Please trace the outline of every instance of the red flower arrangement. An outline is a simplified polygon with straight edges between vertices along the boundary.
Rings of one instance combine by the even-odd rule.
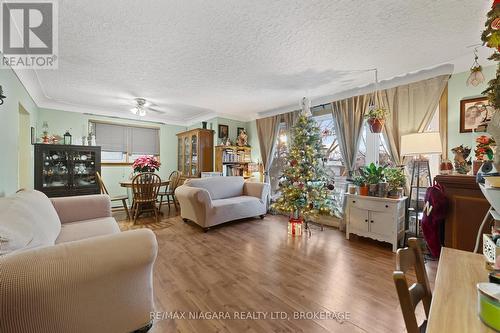
[[[475,155],[477,160],[492,160],[493,158],[494,153],[492,147],[496,145],[495,141],[494,139],[484,135],[477,137],[476,139],[476,143],[477,143],[475,151]]]
[[[150,156],[144,155],[146,156],[141,156],[136,159],[132,165],[134,172],[153,172],[158,171],[161,164],[155,156]]]

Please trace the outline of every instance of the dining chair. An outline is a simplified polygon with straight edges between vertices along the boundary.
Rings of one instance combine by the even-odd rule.
[[[156,206],[157,199],[159,190],[161,186],[161,180],[159,176],[154,173],[140,173],[132,179],[133,204],[134,224],[141,213],[153,211],[155,217],[155,221],[158,222],[158,210]]]
[[[110,200],[113,202],[117,201],[121,201],[122,203],[127,216],[127,219],[130,220],[130,215],[127,202],[128,196],[129,195],[121,195],[117,196],[110,196]],[[99,172],[96,172],[96,178],[100,189],[100,193],[103,194],[107,194],[109,197],[109,193],[107,189]]]
[[[432,295],[423,257],[422,248],[424,243],[422,239],[410,238],[408,242],[409,247],[405,248],[401,248],[397,250],[396,259],[396,270],[393,274],[393,278],[396,288],[407,331],[410,333],[421,333],[426,331],[427,319],[419,326],[415,315],[415,309],[419,302],[422,301],[426,317],[428,318],[432,299]],[[409,287],[406,273],[414,267],[417,281]]]
[[[169,184],[165,187],[165,191],[160,191],[158,194],[159,198],[160,196],[159,203],[159,209],[161,212],[161,207],[165,196],[167,199],[168,206],[170,212],[170,199],[171,197],[173,202],[176,210],[177,212],[177,204],[175,196],[175,189],[179,186],[180,182],[180,177],[181,175],[179,171],[174,171],[170,174],[169,179]]]

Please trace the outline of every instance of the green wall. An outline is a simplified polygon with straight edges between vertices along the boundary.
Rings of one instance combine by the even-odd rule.
[[[19,113],[20,105],[29,113],[30,117],[31,126],[35,126],[37,122],[38,112],[38,108],[28,93],[15,74],[11,69],[0,69],[0,84],[6,97],[3,105],[0,105],[0,136],[1,138],[0,151],[1,160],[0,165],[0,195],[8,195],[13,193],[18,190],[19,179],[18,174],[19,124]],[[33,185],[33,146],[30,145],[31,159],[23,163],[29,163],[31,179],[30,178],[31,188]]]
[[[62,135],[68,129],[74,138],[81,137],[86,130],[89,120],[98,120],[123,124],[130,124],[143,125],[160,128],[160,155],[161,165],[159,173],[160,177],[167,178],[172,171],[177,170],[177,139],[176,134],[187,129],[183,126],[169,125],[114,118],[57,110],[41,108],[39,111],[38,124],[37,128],[40,129],[38,135],[39,137],[43,121],[47,121],[49,126],[49,133]],[[106,185],[111,195],[117,195],[122,194],[126,191],[118,185],[120,181],[128,179],[132,171],[131,166],[127,165],[125,166],[102,166],[102,175]]]
[[[486,89],[488,81],[495,77],[495,66],[489,66],[482,69],[486,79],[484,83],[479,85],[476,87],[466,85],[466,81],[469,75],[469,71],[453,74],[450,78],[448,84],[448,153],[449,159],[453,159],[453,154],[451,153],[451,149],[462,144],[467,145],[472,148],[475,146],[474,140],[480,134],[466,133],[459,133],[460,123],[460,101],[463,99],[477,97],[481,96],[481,92]]]

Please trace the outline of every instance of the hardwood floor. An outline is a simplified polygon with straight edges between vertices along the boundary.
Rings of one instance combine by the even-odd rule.
[[[392,278],[395,261],[390,245],[356,237],[347,242],[343,232],[333,228],[314,228],[311,237],[291,238],[287,236],[287,219],[280,216],[268,216],[262,220],[252,219],[225,225],[205,233],[193,223],[185,223],[177,216],[169,216],[165,209],[163,229],[153,228],[157,236],[159,251],[154,274],[154,288],[156,309],[160,315],[189,315],[189,312],[208,315],[217,311],[220,318],[229,315],[232,319],[173,319],[157,320],[151,332],[385,332],[405,332],[404,324]],[[311,316],[313,311],[323,315],[335,312],[347,313],[349,319],[344,321],[320,318],[295,319],[294,315],[299,314]],[[437,264],[431,261],[428,265],[429,278],[433,282]],[[247,315],[262,316],[255,319],[237,319],[235,312]],[[269,319],[271,315],[277,316],[277,312],[286,313],[288,319]],[[116,213],[117,219],[123,219],[125,214]],[[147,223],[147,218],[140,221]]]

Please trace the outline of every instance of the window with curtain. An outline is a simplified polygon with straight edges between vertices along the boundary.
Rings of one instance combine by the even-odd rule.
[[[362,135],[359,145],[357,154],[356,165],[356,169],[362,166],[367,165],[373,162],[378,165],[387,166],[393,166],[394,164],[388,151],[388,147],[382,134],[375,133],[371,133],[369,127],[366,123],[363,128]]]
[[[101,157],[102,163],[133,163],[136,158],[143,155],[155,156],[159,157],[160,153],[160,149],[159,128],[134,126],[128,125],[90,121],[94,133],[96,138],[96,144],[102,147]]]
[[[289,131],[288,127],[286,123],[282,122],[279,126],[278,134],[276,139],[275,144],[274,156],[272,164],[270,168],[270,173],[271,197],[273,198],[278,190],[278,186],[281,176],[283,168],[286,166],[286,158],[288,153],[289,135]]]

